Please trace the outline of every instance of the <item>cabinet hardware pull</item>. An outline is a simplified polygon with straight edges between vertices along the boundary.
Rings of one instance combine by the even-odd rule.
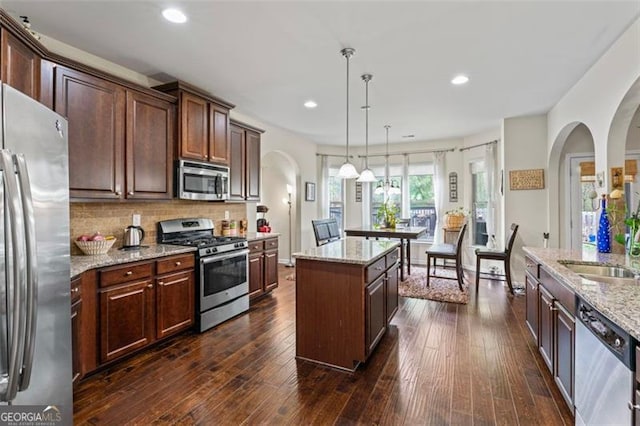
[[[180,266],[181,264],[181,262],[180,261],[176,261],[175,264],[175,266]]]
[[[130,196],[134,195],[134,191],[130,191],[129,190],[128,195],[132,195]]]
[[[162,286],[164,286],[165,283],[163,281],[159,281],[158,284]]]
[[[153,284],[149,284],[148,283],[147,288],[151,288],[149,289],[153,288]]]
[[[629,401],[628,404],[628,408],[633,411],[634,410],[640,410],[640,404],[633,404],[633,403]]]
[[[128,271],[124,274],[127,276],[129,276],[133,274],[133,273],[132,271]]]
[[[120,196],[121,195],[121,191],[117,191],[116,190],[115,195]]]
[[[550,306],[550,310],[553,311],[557,311],[560,309],[553,307]]]
[[[72,289],[71,290],[72,293],[77,293],[79,290],[77,287]]]

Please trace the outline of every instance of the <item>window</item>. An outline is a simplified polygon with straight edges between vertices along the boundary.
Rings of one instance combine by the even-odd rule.
[[[410,226],[421,227],[427,227],[427,232],[419,239],[433,241],[436,221],[436,215],[434,198],[433,167],[431,163],[424,162],[408,165],[408,176],[403,176],[402,165],[389,165],[390,180],[400,188],[402,193],[389,195],[389,199],[402,211],[397,217],[410,220]],[[372,224],[379,223],[377,216],[378,209],[384,201],[384,194],[375,194],[376,184],[371,184],[371,214]],[[384,181],[384,167],[373,168],[374,173]],[[403,202],[402,194],[408,189],[409,202]],[[403,187],[408,183],[408,188]]]
[[[434,202],[434,195],[433,174],[409,174],[409,192],[410,226],[423,227],[427,227],[427,232],[421,239],[432,240],[434,235],[436,220],[436,212]]]
[[[471,214],[473,235],[472,236],[472,245],[486,245],[488,238],[486,224],[488,201],[488,193],[486,183],[486,173],[484,170],[484,162],[472,163],[472,210]]]
[[[328,184],[329,190],[329,216],[336,219],[340,227],[343,228],[344,207],[343,196],[343,181],[341,178],[337,177],[338,169],[329,169],[329,180]]]

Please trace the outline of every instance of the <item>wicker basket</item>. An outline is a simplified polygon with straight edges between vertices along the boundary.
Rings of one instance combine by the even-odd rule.
[[[446,214],[444,218],[444,228],[447,229],[458,229],[462,227],[464,223],[465,219],[465,216],[461,214]]]
[[[113,245],[117,239],[113,238],[113,239],[102,240],[96,241],[75,241],[76,244],[85,255],[95,255],[106,254]]]

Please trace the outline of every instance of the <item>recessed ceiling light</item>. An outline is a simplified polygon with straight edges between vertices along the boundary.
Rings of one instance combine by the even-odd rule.
[[[168,9],[163,10],[162,14],[165,19],[173,23],[184,23],[188,20],[187,19],[186,15],[181,11],[177,9],[172,8],[168,8]]]
[[[316,108],[318,106],[316,102],[312,100],[309,100],[305,102],[304,105],[306,108],[311,109]]]
[[[459,85],[466,84],[469,80],[469,78],[467,76],[463,75],[456,75],[451,81],[451,83],[455,85]]]
[[[406,138],[413,138],[416,136],[413,134],[407,134],[409,135],[404,135],[401,137]]]

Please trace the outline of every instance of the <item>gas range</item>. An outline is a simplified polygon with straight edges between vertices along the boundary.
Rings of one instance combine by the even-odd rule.
[[[187,219],[179,219],[164,221],[158,223],[158,243],[196,247],[198,248],[198,255],[201,257],[224,253],[248,248],[247,238],[235,236],[217,236],[213,235],[214,229],[213,221],[205,218],[189,218]]]

